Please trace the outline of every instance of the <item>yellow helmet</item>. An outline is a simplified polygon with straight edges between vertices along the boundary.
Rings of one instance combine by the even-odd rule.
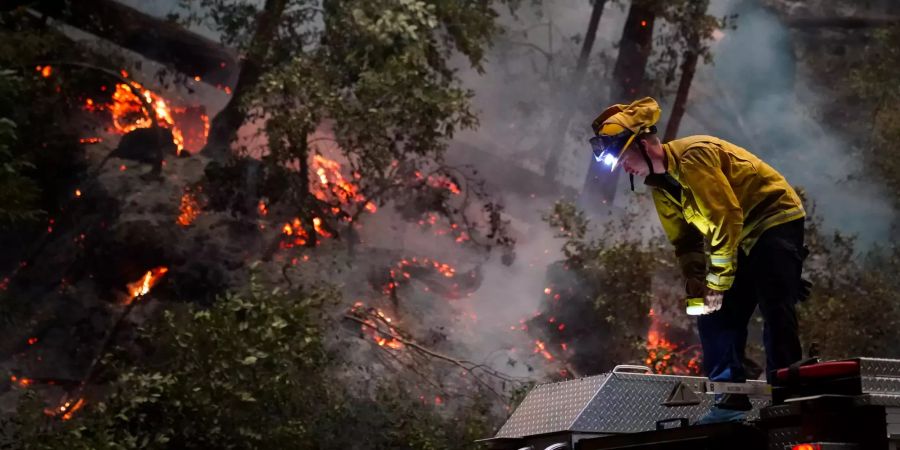
[[[628,105],[618,104],[609,107],[592,121],[592,128],[595,134],[590,140],[596,162],[607,164],[612,171],[616,168],[622,155],[629,147],[636,136],[655,131],[655,125],[660,117],[661,111],[657,102],[652,97],[645,97]]]

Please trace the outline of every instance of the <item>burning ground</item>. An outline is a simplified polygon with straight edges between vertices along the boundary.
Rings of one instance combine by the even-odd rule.
[[[556,263],[547,276],[544,268],[561,257],[557,242],[538,217],[540,203],[526,220],[502,213],[518,243],[516,254],[488,250],[472,242],[470,225],[429,211],[410,221],[408,209],[392,204],[378,206],[360,193],[351,172],[343,168],[339,155],[324,152],[310,157],[310,184],[317,199],[335,206],[306,223],[286,206],[264,197],[251,198],[252,212],[239,216],[217,207],[217,186],[208,182],[209,159],[197,154],[207,131],[205,114],[191,120],[178,118],[177,111],[203,111],[202,104],[172,106],[162,94],[148,90],[137,82],[102,84],[98,90],[111,95],[83,96],[79,114],[91,131],[78,138],[90,165],[97,168],[97,179],[75,182],[58,217],[48,218],[37,248],[4,277],[3,292],[13,298],[31,298],[20,313],[32,326],[6,330],[4,366],[9,374],[7,405],[24,389],[37,389],[47,401],[46,413],[67,420],[88,404],[102,373],[98,365],[102,355],[116,347],[132,348],[133,328],[176,301],[209,305],[228,290],[246,283],[250,263],[262,261],[258,269],[270,282],[287,288],[325,283],[338,285],[343,299],[329,312],[328,345],[348,361],[340,377],[361,392],[369,392],[386,378],[413,386],[408,395],[437,406],[483,388],[503,404],[508,390],[534,379],[593,374],[618,361],[596,326],[592,291],[583,289],[584,282],[555,275],[566,271],[564,263]],[[667,331],[646,308],[639,329],[650,329],[650,335],[634,334],[635,341],[647,341],[647,362],[661,372],[696,370],[695,365],[668,367],[676,346],[665,339]],[[453,201],[464,196],[465,185],[448,177],[414,171],[407,182],[424,185]],[[354,231],[352,249],[326,222]],[[35,70],[44,78],[58,77],[63,70],[45,66]],[[156,126],[165,131],[154,133],[147,111],[155,113]],[[362,211],[354,222],[345,211],[355,207]],[[482,205],[463,205],[478,213]]]
[[[451,71],[447,66],[403,74],[421,96],[408,95],[380,72],[336,76],[328,58],[269,61],[256,89],[209,85],[205,74],[158,72],[150,61],[107,58],[81,65],[42,55],[20,75],[40,89],[39,103],[65,104],[60,114],[43,118],[65,135],[55,137],[75,160],[38,161],[36,172],[57,182],[38,222],[4,234],[0,293],[10,326],[3,329],[0,364],[7,375],[0,404],[7,415],[33,391],[49,423],[92,420],[121,398],[109,393],[124,386],[151,390],[158,399],[188,385],[201,391],[241,412],[262,397],[303,389],[282,379],[274,353],[294,364],[287,373],[309,377],[312,385],[347,387],[355,402],[379,398],[385,389],[445,417],[477,407],[492,419],[507,413],[513,392],[533,382],[590,375],[627,362],[642,362],[663,373],[697,373],[698,364],[689,324],[675,322],[672,305],[680,305],[672,265],[640,235],[625,239],[613,222],[600,222],[589,237],[543,217],[570,189],[495,154],[457,142],[442,156],[453,129],[474,125],[470,110],[456,109],[468,95],[462,90],[429,85]],[[240,94],[245,116],[234,147],[209,145],[228,98]],[[292,359],[290,345],[299,345],[315,371]],[[28,148],[43,148],[44,135],[31,133]],[[580,253],[565,250],[574,239],[587,242]],[[206,357],[211,369],[188,365],[190,359]],[[253,378],[271,374],[275,386]],[[407,43],[432,43],[427,39],[400,39]],[[401,69],[385,62],[383,71]]]

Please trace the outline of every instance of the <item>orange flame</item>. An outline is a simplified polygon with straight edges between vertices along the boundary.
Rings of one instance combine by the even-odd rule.
[[[311,167],[315,177],[311,190],[313,195],[320,201],[331,203],[336,202],[341,205],[362,204],[368,212],[373,213],[377,211],[377,207],[360,193],[357,185],[346,180],[341,171],[341,164],[316,153],[312,158]],[[292,239],[281,242],[280,248],[290,248],[306,245],[309,241],[310,237],[300,218],[296,217],[291,222],[285,223],[282,227],[282,233]],[[312,223],[314,232],[323,238],[334,238],[333,234],[326,229],[323,217],[312,217]],[[268,210],[266,205],[261,199],[258,208],[261,215],[266,215]],[[332,207],[330,212],[340,217],[344,211],[338,207]]]
[[[258,203],[258,212],[260,216],[264,217],[268,215],[268,210],[266,201],[264,199],[260,199]]]
[[[75,401],[68,400],[56,408],[48,408],[44,409],[44,414],[53,417],[59,417],[64,421],[72,419],[74,413],[82,408],[86,402],[84,398],[80,398]]]
[[[311,167],[317,178],[318,184],[318,188],[314,189],[313,193],[319,200],[328,201],[331,197],[335,197],[340,204],[362,203],[367,211],[373,213],[377,211],[377,206],[370,202],[360,193],[357,185],[346,180],[342,173],[340,164],[336,161],[329,159],[319,154],[315,154],[311,163]]]
[[[153,286],[159,281],[164,274],[168,272],[168,267],[157,267],[146,272],[142,278],[132,283],[127,284],[127,288],[130,296],[126,303],[129,304],[135,299],[148,293]]]
[[[111,111],[113,130],[118,133],[124,134],[139,128],[147,128],[152,126],[153,122],[144,109],[146,104],[152,109],[158,125],[171,129],[173,141],[179,154],[185,149],[185,139],[183,127],[176,118],[175,113],[184,113],[187,108],[174,108],[164,99],[135,81],[130,80],[126,83],[116,83],[112,98],[112,103],[108,105],[96,105],[93,99],[86,99],[84,109],[91,111],[106,109]],[[209,130],[209,120],[206,114],[200,113],[202,129],[192,134],[190,144],[198,148],[204,144]],[[128,74],[125,70],[121,70],[121,74],[124,78],[128,78]],[[202,138],[192,136],[202,133]],[[81,143],[95,143],[93,140]]]
[[[182,196],[179,211],[181,212],[176,221],[177,224],[183,227],[189,227],[196,219],[200,213],[200,205],[194,194],[189,191],[185,191]]]
[[[378,308],[365,308],[363,302],[356,302],[351,309],[352,313],[360,314],[364,316],[366,325],[361,325],[361,332],[365,335],[370,337],[375,343],[381,347],[387,347],[396,350],[404,348],[404,344],[398,340],[401,337],[395,328],[390,325],[393,320]],[[382,331],[385,326],[387,331]]]
[[[550,361],[554,360],[553,356],[548,350],[547,352],[546,346],[544,342],[540,340],[535,340],[535,347],[533,352],[541,354],[544,358]]]
[[[52,67],[49,65],[45,66],[36,66],[36,70],[40,73],[42,77],[47,78],[49,78],[52,74]]]
[[[701,373],[700,360],[700,351],[695,347],[682,348],[665,338],[659,330],[665,326],[659,320],[657,314],[651,309],[649,316],[653,321],[647,335],[645,364],[657,373],[664,374],[679,374],[696,375]]]

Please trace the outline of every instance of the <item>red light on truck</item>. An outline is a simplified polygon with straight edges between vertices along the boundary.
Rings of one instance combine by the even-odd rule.
[[[822,446],[819,444],[799,444],[791,447],[792,450],[822,450]]]

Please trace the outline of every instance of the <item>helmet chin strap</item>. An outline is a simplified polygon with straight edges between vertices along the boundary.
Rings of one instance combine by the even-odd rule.
[[[638,144],[641,153],[644,158],[649,170],[649,175],[655,175],[653,164],[646,147],[643,142],[639,140]],[[635,190],[634,185],[634,174],[629,174],[630,178],[630,182],[632,193]]]

